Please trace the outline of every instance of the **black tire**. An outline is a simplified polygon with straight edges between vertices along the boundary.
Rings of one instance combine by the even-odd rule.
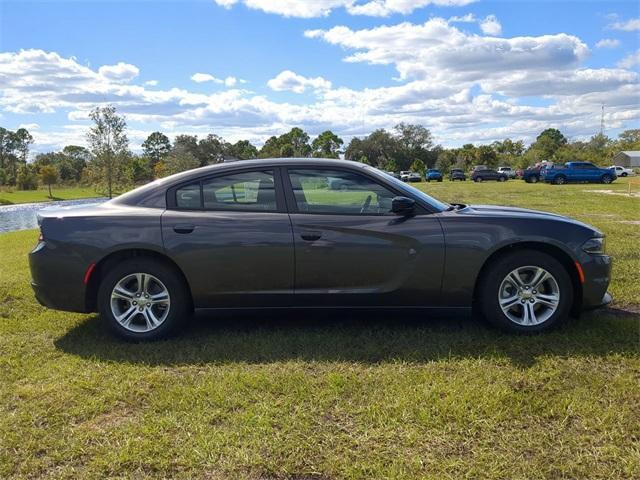
[[[629,175],[625,172],[624,171],[621,175],[621,177],[626,177]]]
[[[481,313],[488,322],[499,328],[512,333],[531,333],[544,331],[556,327],[564,322],[569,318],[574,296],[573,285],[569,274],[564,266],[552,256],[536,250],[519,250],[498,257],[488,268],[479,280],[478,300]],[[559,289],[559,300],[556,310],[547,319],[536,325],[523,325],[515,322],[504,313],[499,303],[499,289],[504,279],[513,271],[519,268],[528,266],[539,267],[545,270],[553,276]]]
[[[508,179],[506,177],[502,176],[501,175],[498,179],[499,182],[504,182]]]
[[[613,179],[611,175],[606,174],[602,176],[601,181],[604,184],[609,184],[611,183]]]
[[[566,177],[563,176],[563,175],[559,175],[554,179],[553,183],[556,185],[562,185],[566,183]]]
[[[476,182],[482,182],[483,180],[483,178],[481,177],[477,177],[473,180]]]
[[[192,313],[191,297],[182,277],[172,266],[154,259],[142,257],[123,261],[108,270],[102,279],[98,291],[98,308],[101,319],[106,327],[115,334],[123,339],[135,341],[144,341],[155,340],[168,337],[186,324],[190,318]],[[117,321],[111,307],[111,294],[117,283],[127,276],[136,273],[143,273],[154,277],[164,284],[169,294],[170,301],[166,317],[158,326],[151,330],[143,332],[133,331],[125,327]]]
[[[537,175],[532,175],[532,176],[528,178],[527,182],[532,183],[537,183],[539,179]]]
[[[436,181],[441,182],[444,180],[441,178],[440,178]]]

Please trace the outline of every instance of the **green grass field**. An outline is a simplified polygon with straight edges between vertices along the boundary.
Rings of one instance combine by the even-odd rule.
[[[15,189],[11,190],[4,189],[0,189],[0,205],[5,205],[27,203],[43,202],[55,200],[68,200],[85,198],[100,197],[101,195],[95,192],[94,188],[78,187],[62,187],[58,188],[54,186],[52,189],[52,198],[49,197],[48,189],[42,188],[35,190],[28,190],[24,191]]]
[[[596,225],[608,234],[608,250],[615,258],[612,291],[617,300],[613,308],[592,312],[549,334],[525,337],[508,336],[464,318],[427,319],[417,314],[343,314],[273,313],[196,317],[183,336],[167,341],[139,345],[117,341],[103,331],[96,316],[47,311],[36,303],[30,290],[26,254],[36,241],[36,231],[0,234],[0,478],[91,478],[308,479],[522,478],[637,478],[640,462],[640,198],[588,192],[605,188],[599,185],[547,186],[511,181],[505,184],[435,183],[418,185],[441,199],[471,203],[499,203],[556,211]],[[605,189],[624,192],[627,184],[620,182]]]

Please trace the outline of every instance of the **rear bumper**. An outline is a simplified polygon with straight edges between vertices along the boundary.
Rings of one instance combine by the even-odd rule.
[[[38,302],[45,307],[58,310],[87,313],[86,297],[86,287],[83,281],[83,273],[81,267],[76,260],[67,255],[53,254],[44,242],[40,242],[29,255],[29,262],[32,278],[31,285]]]

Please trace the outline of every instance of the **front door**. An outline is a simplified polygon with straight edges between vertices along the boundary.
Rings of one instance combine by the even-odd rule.
[[[362,306],[390,306],[394,305],[435,306],[439,300],[444,259],[444,238],[438,217],[426,212],[410,217],[397,216],[391,212],[391,201],[398,193],[364,173],[334,169],[288,167],[284,182],[287,193],[295,247],[295,298],[298,305],[313,306],[353,305]]]
[[[215,176],[180,186],[169,192],[172,201],[162,217],[162,231],[165,250],[183,271],[191,288],[196,307],[223,307],[286,306],[292,303],[294,271],[294,254],[290,221],[286,209],[278,176],[271,170],[259,170]]]

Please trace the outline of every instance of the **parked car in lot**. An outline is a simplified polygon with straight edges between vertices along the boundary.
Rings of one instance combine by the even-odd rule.
[[[418,308],[463,313],[475,308],[491,323],[513,332],[536,332],[556,326],[573,313],[609,302],[610,258],[604,253],[604,235],[596,228],[560,215],[512,207],[447,204],[370,166],[348,161],[303,158],[251,160],[209,166],[173,175],[148,184],[100,205],[71,208],[52,208],[39,210],[40,239],[28,256],[36,299],[49,308],[81,312],[99,312],[103,322],[115,333],[127,339],[146,340],[164,337],[184,324],[193,310],[312,307]],[[328,189],[328,179],[342,179],[347,191]]]
[[[607,168],[600,168],[588,162],[567,162],[561,168],[554,165],[541,169],[540,178],[545,182],[559,185],[572,182],[593,183],[600,183],[609,184],[617,178],[615,171]]]
[[[523,170],[521,177],[525,182],[530,183],[537,183],[540,179],[540,175],[541,167],[529,167]]]
[[[422,179],[421,175],[418,173],[413,172],[409,171],[402,171],[400,177],[402,181],[407,182],[420,182]]]
[[[397,179],[400,179],[400,174],[397,173],[392,171],[388,171],[384,173],[386,173]]]
[[[493,180],[503,182],[508,179],[507,175],[499,172],[495,170],[486,168],[488,169],[474,170],[471,175],[471,179],[475,182],[480,182],[488,180]]]
[[[631,176],[635,175],[635,173],[632,169],[620,166],[612,166],[608,168],[614,170],[618,178],[619,177],[624,177]]]
[[[449,175],[449,180],[452,181],[458,180],[461,181],[466,181],[467,177],[463,170],[461,169],[451,169]]]
[[[443,180],[443,176],[439,169],[428,169],[425,175],[425,178],[427,182],[433,181],[442,182]]]
[[[512,168],[507,166],[502,166],[504,167],[500,167],[496,170],[501,174],[505,174],[508,178],[515,178],[516,176],[516,172]]]

